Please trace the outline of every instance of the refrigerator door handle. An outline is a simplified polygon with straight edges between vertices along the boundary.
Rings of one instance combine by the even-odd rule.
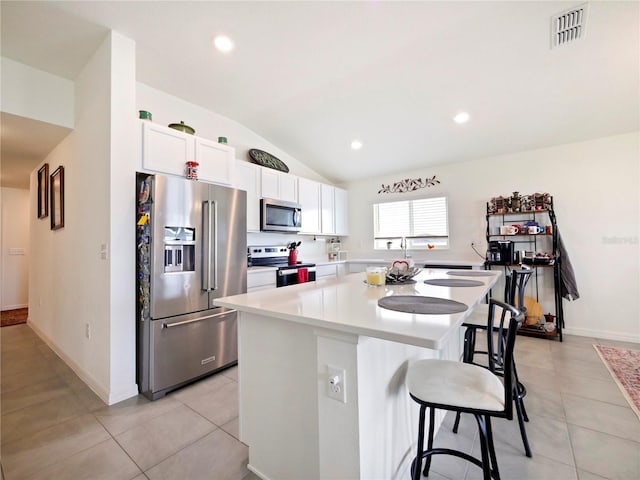
[[[213,247],[213,265],[209,261],[209,284],[210,290],[216,290],[218,287],[217,269],[218,261],[218,205],[216,201],[210,201],[213,218],[209,217],[213,226],[213,233],[209,228],[210,248]],[[211,287],[211,270],[213,270],[213,284]]]
[[[206,316],[188,320],[173,323],[169,323],[163,322],[162,325],[162,329],[166,329],[184,325],[202,321],[218,317],[226,316],[237,311],[235,309],[231,309],[226,311]]]
[[[204,201],[202,204],[202,231],[205,232],[206,238],[203,238],[202,245],[202,250],[203,250],[201,271],[202,281],[202,291],[210,291],[211,281],[210,274],[211,268],[211,206],[209,201]]]

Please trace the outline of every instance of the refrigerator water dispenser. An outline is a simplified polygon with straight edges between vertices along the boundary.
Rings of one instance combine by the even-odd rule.
[[[164,273],[195,271],[195,228],[165,226],[164,231]]]

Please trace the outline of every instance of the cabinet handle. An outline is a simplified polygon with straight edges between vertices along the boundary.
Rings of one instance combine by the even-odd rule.
[[[171,323],[162,323],[162,328],[165,329],[171,328],[184,325],[206,320],[227,315],[235,312],[238,310],[233,309],[227,311],[214,314],[203,317],[199,317],[195,319],[192,319],[179,322]]]

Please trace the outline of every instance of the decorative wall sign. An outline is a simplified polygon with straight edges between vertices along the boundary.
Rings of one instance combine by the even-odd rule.
[[[64,227],[64,166],[60,166],[50,175],[50,197],[51,213],[50,217],[51,221],[50,230],[57,230]]]
[[[440,183],[440,181],[436,179],[435,175],[431,178],[425,177],[424,181],[420,178],[412,179],[407,179],[397,182],[392,185],[386,185],[382,184],[381,188],[378,192],[378,194],[383,193],[404,193],[414,191],[419,189],[433,186]]]
[[[287,173],[290,171],[286,164],[276,157],[268,153],[261,150],[255,149],[250,149],[248,153],[252,161],[257,164],[261,166],[281,171]]]
[[[38,218],[44,218],[48,216],[49,204],[49,166],[46,162],[38,171],[38,189],[37,210]]]

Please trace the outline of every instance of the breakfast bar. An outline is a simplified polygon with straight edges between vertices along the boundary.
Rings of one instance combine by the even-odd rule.
[[[408,478],[417,434],[417,409],[407,393],[404,378],[409,362],[423,358],[460,359],[462,348],[461,325],[474,307],[481,302],[500,276],[500,272],[493,271],[481,276],[469,277],[467,286],[446,286],[426,284],[424,280],[465,280],[459,275],[448,275],[446,270],[425,269],[409,283],[373,287],[366,284],[364,273],[222,298],[214,303],[238,310],[240,413],[240,438],[249,448],[249,469],[265,480],[290,480]],[[406,313],[380,307],[378,301],[389,296],[432,297],[460,302],[468,307],[464,311],[446,314],[424,314]]]

